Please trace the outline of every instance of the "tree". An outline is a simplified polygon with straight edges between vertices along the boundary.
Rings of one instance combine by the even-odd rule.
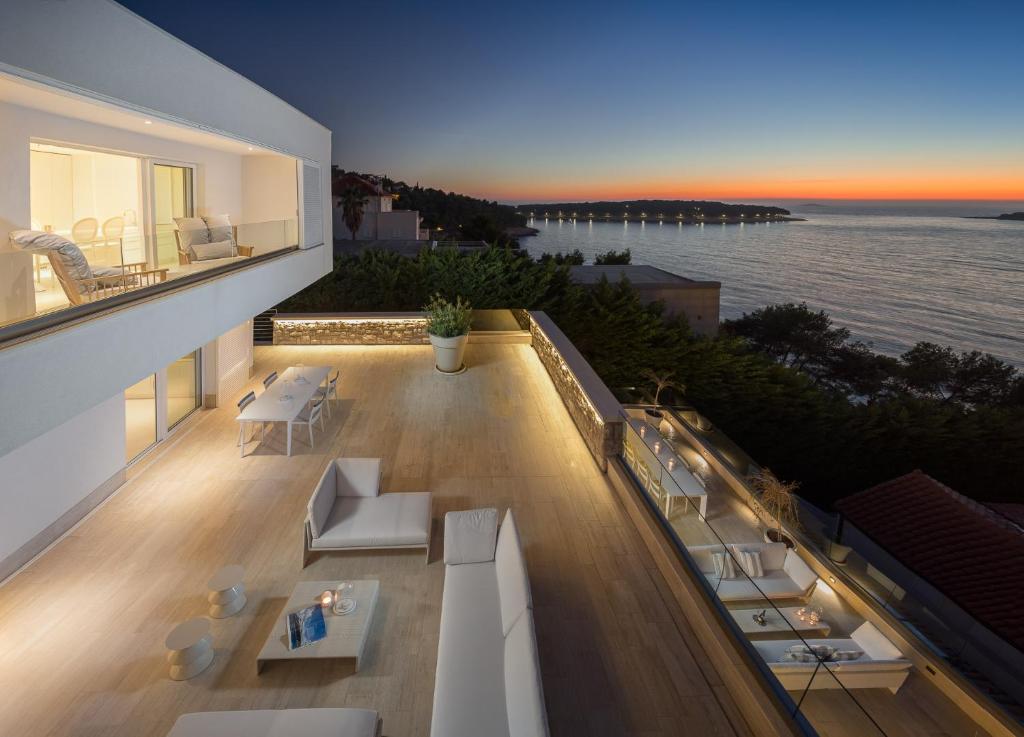
[[[585,262],[584,254],[578,249],[574,249],[573,251],[563,254],[560,252],[554,254],[546,253],[542,254],[538,259],[540,263],[552,262],[558,265],[583,265]]]
[[[825,365],[833,353],[849,339],[849,331],[844,328],[834,328],[830,317],[824,311],[812,312],[805,303],[788,303],[779,305],[771,305],[754,311],[726,324],[726,329],[733,334],[744,338],[756,349],[763,352],[784,365],[819,375],[818,369]]]
[[[948,346],[944,347],[930,342],[920,342],[902,355],[899,373],[904,389],[917,396],[970,405],[994,405],[1010,403],[1020,390],[1019,385],[1021,378],[1015,368],[989,354],[984,354],[979,351],[956,353]]]
[[[345,225],[350,231],[352,241],[356,240],[356,236],[364,218],[364,209],[368,201],[366,193],[357,186],[350,186],[341,193],[341,203]]]
[[[651,370],[644,371],[645,378],[655,386],[652,404],[656,405],[660,404],[661,393],[667,389],[674,390],[681,393],[685,392],[685,386],[673,380],[673,372],[659,374]]]
[[[628,248],[620,252],[618,252],[613,249],[606,252],[595,257],[595,265],[629,265],[631,262],[631,250]]]

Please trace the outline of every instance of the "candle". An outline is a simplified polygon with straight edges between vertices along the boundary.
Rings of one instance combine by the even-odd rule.
[[[322,593],[320,597],[320,603],[323,608],[330,608],[333,604],[334,595],[332,591],[327,590]]]
[[[670,472],[673,471],[676,465],[676,461],[674,458],[670,458],[667,462],[667,467]]]
[[[646,425],[642,425],[639,430],[639,433],[642,438],[644,438],[646,434]]]
[[[661,441],[657,441],[653,444],[653,448],[655,453],[659,453],[661,449]]]

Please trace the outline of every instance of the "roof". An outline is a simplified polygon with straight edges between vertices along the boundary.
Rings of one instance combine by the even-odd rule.
[[[954,491],[919,470],[841,499],[835,504],[845,518],[909,569],[926,581],[984,625],[1020,650],[1024,652],[1024,589],[1019,585],[1024,578],[1024,530],[1010,519]]]
[[[585,285],[598,284],[604,276],[611,282],[616,282],[625,277],[635,286],[657,286],[695,287],[720,286],[720,282],[692,280],[650,265],[579,265],[570,267],[570,274],[573,281]]]

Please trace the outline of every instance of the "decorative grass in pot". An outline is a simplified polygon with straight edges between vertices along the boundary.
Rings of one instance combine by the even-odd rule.
[[[472,315],[471,304],[458,296],[453,303],[436,293],[424,307],[427,314],[427,332],[434,351],[436,368],[439,372],[450,374],[460,373],[465,370],[463,359],[471,323]]]

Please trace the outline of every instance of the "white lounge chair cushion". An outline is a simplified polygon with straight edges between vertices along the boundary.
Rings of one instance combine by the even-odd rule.
[[[206,215],[202,217],[206,227],[209,231],[209,242],[226,241],[234,242],[231,222],[228,214],[221,214],[217,215]]]
[[[381,458],[337,458],[332,464],[337,472],[335,478],[337,496],[361,496],[368,497],[377,496],[380,492],[381,468]]]
[[[817,576],[814,572],[802,559],[794,550],[788,550],[782,567],[784,572],[794,581],[795,585],[800,587],[804,593],[817,581]]]
[[[297,735],[315,735],[319,737],[375,737],[378,715],[376,711],[353,708],[312,708],[308,709],[262,710],[208,712],[185,714],[179,717],[167,737],[293,737]]]
[[[494,557],[501,610],[502,629],[503,635],[507,635],[521,614],[532,606],[532,602],[528,576],[519,536],[512,512],[508,510],[499,531]]]
[[[408,546],[426,546],[429,538],[431,513],[431,494],[424,492],[390,493],[374,497],[336,497],[331,510],[318,535],[312,539],[311,549],[330,549]]]
[[[204,220],[197,217],[174,217],[174,221],[179,234],[178,239],[180,244],[180,248],[194,258],[193,245],[210,243],[209,231]]]
[[[332,461],[326,468],[308,504],[308,518],[313,538],[319,537],[326,526],[328,519],[337,497],[336,477],[337,471],[336,464]]]
[[[520,616],[505,639],[504,658],[506,711],[508,716],[508,730],[510,737],[543,737],[549,734],[543,696],[543,689],[532,616]]]
[[[865,622],[850,634],[852,639],[872,660],[896,660],[905,658],[902,652],[891,642],[869,621]]]
[[[493,508],[449,512],[445,516],[444,547],[444,564],[451,565],[490,562],[494,560],[497,529],[497,510]]]
[[[190,247],[190,254],[193,260],[198,261],[203,261],[224,258],[229,258],[237,255],[234,240],[229,239],[220,241],[201,244],[199,243],[193,243]]]
[[[502,634],[499,597],[493,561],[446,566],[432,716],[431,735],[435,737],[500,737],[509,734],[505,697],[505,673],[504,664],[506,641]]]
[[[9,240],[15,247],[29,252],[46,253],[53,252],[61,262],[70,279],[77,281],[94,278],[94,274],[87,260],[78,245],[66,238],[60,235],[43,231],[25,230],[16,230],[9,233]],[[79,291],[86,291],[87,287],[79,286]]]
[[[705,574],[720,599],[724,601],[732,601],[754,599],[760,599],[763,595],[770,599],[797,598],[803,596],[806,590],[797,584],[782,570],[765,571],[765,575],[756,579],[752,580],[743,575],[733,579],[719,581],[714,573]]]

